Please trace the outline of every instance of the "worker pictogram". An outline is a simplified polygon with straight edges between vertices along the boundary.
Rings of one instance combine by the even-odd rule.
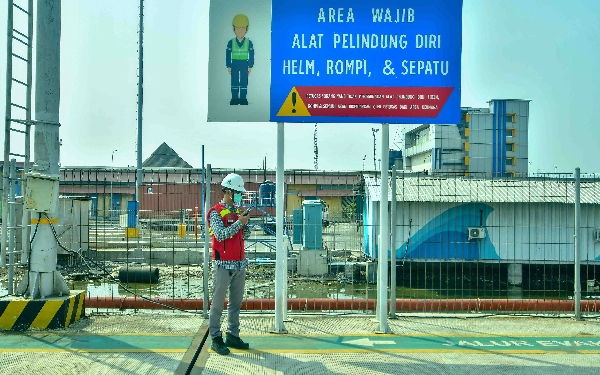
[[[280,109],[277,116],[311,116],[311,115],[298,92],[295,87],[293,87]]]

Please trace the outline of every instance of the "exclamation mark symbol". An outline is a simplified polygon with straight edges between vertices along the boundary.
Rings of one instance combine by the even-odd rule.
[[[297,106],[296,105],[296,94],[297,96],[296,92],[292,92],[292,101],[293,107]],[[294,108],[292,110],[292,113],[296,113],[296,109]]]

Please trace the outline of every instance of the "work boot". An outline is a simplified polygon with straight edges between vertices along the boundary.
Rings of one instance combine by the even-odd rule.
[[[239,105],[239,99],[231,99],[230,101],[230,105]]]
[[[248,100],[246,99],[240,99],[239,101],[239,105],[248,105]]]
[[[230,353],[230,351],[227,347],[225,343],[224,344],[223,339],[221,336],[217,336],[212,339],[211,348],[213,350],[220,355],[226,355]]]
[[[235,336],[228,333],[226,335],[225,345],[232,348],[239,349],[249,349],[249,344],[244,342],[243,340],[238,337]]]

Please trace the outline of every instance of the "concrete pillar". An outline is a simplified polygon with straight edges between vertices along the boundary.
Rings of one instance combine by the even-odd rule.
[[[31,170],[40,175],[59,178],[59,116],[60,94],[60,47],[61,25],[61,0],[37,0],[36,56],[35,118],[36,122],[34,137],[34,164]],[[32,298],[44,298],[49,296],[69,294],[69,290],[62,276],[56,269],[58,244],[52,229],[58,227],[58,196],[49,212],[32,212],[32,242],[30,262],[30,272],[19,284],[18,292]]]

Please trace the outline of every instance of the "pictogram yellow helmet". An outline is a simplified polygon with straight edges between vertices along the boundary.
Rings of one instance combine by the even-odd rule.
[[[237,14],[233,19],[232,26],[237,27],[248,27],[249,25],[249,20],[247,16],[243,14]]]

